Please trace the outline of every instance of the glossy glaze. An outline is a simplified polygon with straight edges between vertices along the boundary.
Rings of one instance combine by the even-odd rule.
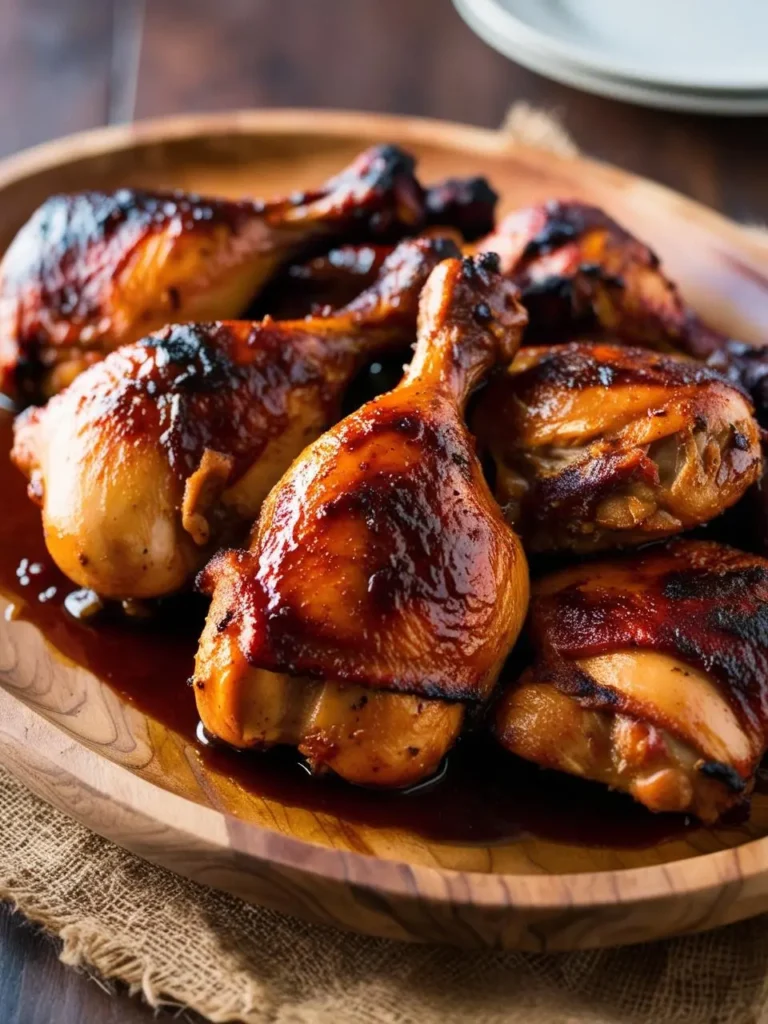
[[[427,222],[425,193],[414,176],[414,159],[395,146],[377,146],[365,152],[321,188],[271,202],[210,199],[178,192],[167,193],[125,189],[53,196],[44,203],[17,235],[0,264],[0,391],[54,394],[86,367],[117,346],[135,340],[172,321],[226,319],[238,316],[279,266],[323,239],[396,238],[420,228]]]
[[[29,409],[17,422],[13,459],[30,479],[30,494],[41,506],[46,543],[57,564],[70,579],[105,596],[122,599],[166,596],[183,587],[222,541],[237,542],[256,517],[265,495],[303,448],[339,418],[343,394],[361,364],[379,354],[408,347],[414,340],[419,291],[439,260],[458,251],[448,238],[438,236],[401,242],[382,265],[377,281],[342,310],[297,321],[235,321],[175,326],[111,353],[43,407]]]
[[[760,432],[747,395],[709,368],[680,357],[618,344],[584,342],[522,349],[507,372],[496,377],[477,400],[472,426],[495,464],[495,494],[531,551],[571,550],[584,553],[659,540],[710,521],[737,503],[759,478],[762,463]]]
[[[608,792],[602,786],[539,769],[496,748],[474,730],[458,744],[435,780],[407,792],[379,792],[353,787],[331,776],[313,780],[293,751],[283,748],[260,754],[240,753],[216,744],[201,743],[194,700],[187,685],[207,607],[205,600],[192,596],[161,603],[151,618],[130,618],[114,605],[89,623],[72,617],[63,607],[74,586],[55,568],[46,552],[36,512],[26,498],[24,480],[7,457],[11,439],[12,414],[0,409],[0,483],[4,496],[4,514],[0,523],[0,590],[13,602],[14,616],[34,624],[57,650],[103,679],[126,700],[157,721],[185,737],[205,765],[236,780],[249,793],[373,827],[396,827],[436,841],[480,844],[510,842],[531,835],[558,842],[617,848],[644,848],[691,831],[694,822],[675,815],[651,815],[622,794]],[[380,388],[378,371],[370,382],[366,374],[357,382],[356,391],[361,398]]]
[[[534,587],[529,624],[533,663],[507,689],[496,712],[495,731],[506,748],[547,767],[555,767],[626,790],[651,809],[689,811],[712,823],[751,792],[757,767],[768,745],[768,560],[715,542],[680,539],[629,557],[585,563],[544,577]]]

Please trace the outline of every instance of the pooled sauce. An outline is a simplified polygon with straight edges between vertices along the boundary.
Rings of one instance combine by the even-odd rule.
[[[108,610],[90,625],[66,612],[64,602],[77,588],[54,567],[44,545],[38,509],[27,500],[25,480],[9,461],[12,415],[0,407],[0,491],[3,495],[3,514],[0,518],[0,590],[14,604],[14,616],[33,623],[63,655],[94,673],[141,710],[196,744],[203,762],[238,781],[244,788],[258,795],[356,823],[396,827],[436,840],[481,844],[498,843],[531,834],[556,841],[621,848],[650,846],[690,830],[690,821],[680,816],[650,814],[629,798],[581,780],[541,770],[504,753],[485,736],[460,741],[439,777],[407,792],[381,792],[353,787],[335,778],[311,778],[295,752],[287,748],[266,753],[239,753],[220,746],[199,744],[196,735],[198,721],[193,693],[187,685],[206,608],[203,598],[192,596],[162,602],[151,619],[131,620],[118,609]]]

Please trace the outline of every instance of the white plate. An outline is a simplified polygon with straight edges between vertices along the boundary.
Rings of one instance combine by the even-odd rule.
[[[497,33],[495,22],[484,17],[486,4],[497,5],[497,0],[454,0],[455,6],[468,25],[491,46],[525,67],[562,83],[593,93],[646,106],[691,112],[727,115],[755,115],[768,114],[768,88],[745,91],[706,89],[701,87],[665,86],[601,72],[555,53],[537,38],[522,43],[520,38]]]
[[[456,6],[473,27],[483,24],[485,39],[511,56],[510,50],[536,51],[602,76],[632,80],[635,85],[712,92],[768,92],[768,2],[764,0],[643,0],[642,4],[624,0],[455,0]]]

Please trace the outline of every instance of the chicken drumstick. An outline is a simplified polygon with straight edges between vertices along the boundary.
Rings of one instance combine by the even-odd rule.
[[[214,543],[238,539],[239,529],[253,521],[266,494],[301,450],[339,417],[341,399],[351,378],[366,360],[383,351],[399,350],[414,339],[419,292],[433,267],[457,250],[448,238],[403,241],[384,264],[378,282],[347,307],[335,313],[299,321],[228,322],[173,326],[140,342],[120,348],[89,369],[44,407],[27,409],[16,421],[12,458],[30,480],[30,496],[41,505],[47,547],[60,569],[78,584],[114,599],[160,597],[178,590],[204,564]]]
[[[236,747],[263,747],[276,743],[296,744],[315,770],[332,769],[352,782],[399,787],[431,775],[458,735],[465,705],[486,701],[522,625],[527,603],[528,575],[522,547],[490,495],[462,417],[468,395],[495,364],[512,358],[525,322],[515,288],[499,276],[495,256],[444,261],[431,276],[421,297],[416,355],[400,386],[353,413],[308,448],[268,496],[248,549],[219,553],[201,575],[200,586],[214,598],[196,660],[195,683],[199,714],[207,731]]]
[[[0,390],[10,394],[55,394],[86,367],[120,345],[132,342],[171,322],[236,318],[279,266],[324,239],[398,237],[419,228],[426,219],[424,192],[414,176],[414,160],[395,146],[377,146],[369,149],[319,190],[269,202],[208,199],[178,192],[154,193],[126,188],[113,193],[91,192],[50,197],[21,230],[0,263]]]

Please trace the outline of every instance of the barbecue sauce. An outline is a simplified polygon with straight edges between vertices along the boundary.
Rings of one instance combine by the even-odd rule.
[[[311,778],[295,751],[283,749],[262,754],[238,752],[200,741],[194,695],[187,684],[206,610],[205,599],[193,594],[158,603],[148,618],[128,616],[119,606],[107,607],[92,619],[79,619],[66,610],[65,603],[77,613],[77,602],[70,597],[77,588],[55,568],[45,548],[38,509],[27,498],[25,481],[8,459],[12,436],[12,413],[0,407],[0,486],[3,514],[0,518],[0,590],[12,603],[9,615],[35,624],[52,646],[72,661],[92,671],[128,701],[196,745],[203,762],[232,777],[252,793],[356,823],[402,828],[434,840],[462,843],[495,844],[530,835],[563,842],[621,848],[650,846],[692,829],[691,821],[679,816],[651,814],[626,797],[589,782],[545,771],[503,753],[483,731],[461,740],[436,778],[406,792],[382,792],[356,788],[335,778]]]

